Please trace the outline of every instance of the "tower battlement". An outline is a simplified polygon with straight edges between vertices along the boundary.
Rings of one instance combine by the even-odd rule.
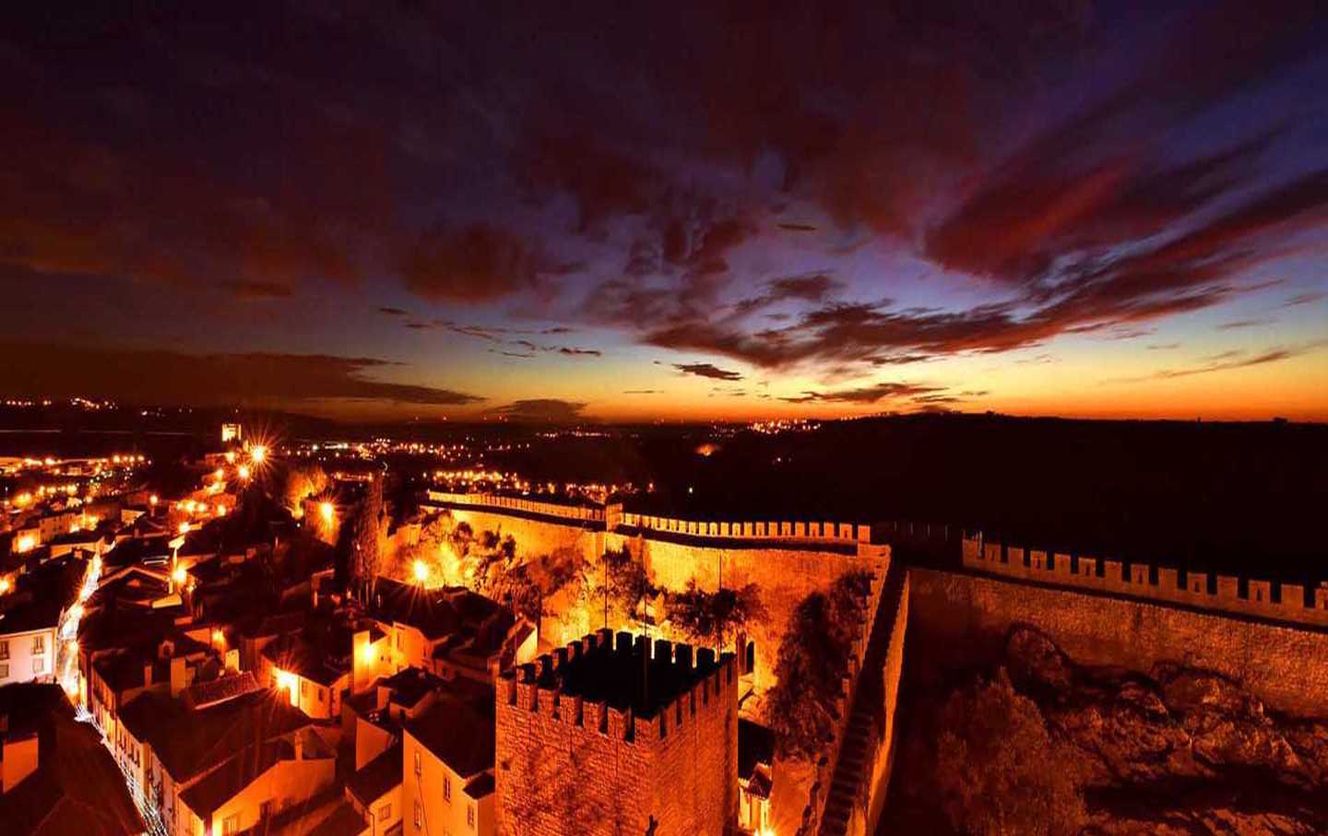
[[[717,656],[713,650],[660,639],[651,642],[646,636],[603,629],[502,674],[499,684],[499,700],[510,707],[541,715],[551,720],[633,743],[663,740],[701,712],[732,699],[737,685],[737,662],[732,652]]]

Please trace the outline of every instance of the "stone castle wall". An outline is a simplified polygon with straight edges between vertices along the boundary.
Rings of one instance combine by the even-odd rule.
[[[828,521],[699,521],[622,512],[621,524],[630,528],[646,531],[658,531],[694,537],[707,537],[742,540],[772,540],[813,543],[822,542],[852,543],[870,541],[870,526]]]
[[[1320,584],[1307,599],[1304,585],[1283,583],[1275,586],[1269,581],[1218,575],[1212,581],[1207,573],[1193,571],[1182,573],[1178,569],[1078,555],[1048,552],[966,537],[962,544],[962,564],[967,568],[1018,579],[1177,604],[1209,610],[1324,627],[1328,627],[1328,584]]]
[[[647,717],[540,685],[546,667],[556,668],[585,653],[614,653],[611,633],[602,630],[500,678],[496,698],[496,789],[499,833],[536,835],[650,833],[660,836],[725,833],[737,818],[737,756],[738,676],[734,657],[727,654],[717,661],[711,650],[695,650],[696,669],[714,668],[688,690]],[[619,633],[617,653],[643,653],[671,659],[673,664],[692,668],[693,648]]]
[[[787,619],[798,602],[814,591],[826,591],[839,576],[854,570],[868,570],[883,578],[889,563],[889,547],[871,544],[869,525],[783,521],[736,523],[687,521],[627,513],[615,504],[601,510],[481,494],[446,494],[430,491],[428,500],[448,509],[457,521],[466,521],[477,535],[484,530],[513,536],[521,559],[572,549],[594,564],[605,551],[625,547],[644,565],[654,584],[675,591],[684,589],[693,578],[701,589],[715,592],[722,585],[731,589],[756,583],[769,618],[751,626],[747,639],[755,643],[756,667],[752,685],[762,693],[775,683],[773,672]],[[590,612],[588,621],[575,613],[560,613],[545,620],[544,631],[552,641],[566,640],[602,623]],[[584,518],[582,511],[600,511],[599,517]]]
[[[1075,661],[1093,665],[1117,665],[1146,672],[1159,663],[1172,662],[1215,671],[1238,681],[1273,708],[1303,716],[1328,716],[1328,632],[1183,608],[1172,604],[1061,589],[991,577],[915,568],[910,570],[909,652],[926,664],[961,664],[992,657],[1012,624],[1029,624],[1045,632]]]
[[[837,578],[853,570],[868,570],[883,579],[889,564],[889,547],[863,545],[852,554],[818,549],[789,547],[729,548],[681,543],[647,536],[629,537],[610,534],[606,544],[611,550],[625,545],[643,564],[655,584],[673,590],[685,590],[690,580],[695,580],[699,588],[712,592],[720,588],[737,589],[751,583],[757,584],[768,617],[763,621],[750,625],[747,639],[755,643],[755,669],[753,685],[758,692],[764,692],[776,683],[774,671],[779,649],[789,616],[800,601],[812,592],[828,590]]]

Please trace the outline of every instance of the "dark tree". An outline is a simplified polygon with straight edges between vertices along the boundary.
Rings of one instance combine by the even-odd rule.
[[[765,620],[769,616],[760,599],[759,588],[754,584],[748,584],[736,590],[725,588],[712,593],[699,589],[693,578],[683,592],[670,594],[668,598],[668,616],[671,623],[693,643],[710,646],[724,650],[751,624]]]
[[[818,756],[833,736],[837,716],[835,702],[841,691],[846,650],[833,623],[830,600],[824,593],[815,592],[803,599],[791,615],[777,656],[775,672],[778,682],[769,692],[767,716],[776,739],[777,750],[782,757],[811,760]]]

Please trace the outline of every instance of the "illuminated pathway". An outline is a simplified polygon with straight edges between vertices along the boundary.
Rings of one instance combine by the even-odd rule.
[[[98,586],[102,568],[102,559],[95,555],[90,562],[76,600],[62,615],[58,629],[57,675],[61,685],[75,706],[75,720],[87,723],[97,730],[101,740],[122,772],[130,797],[148,828],[146,832],[154,836],[168,836],[167,831],[155,807],[145,796],[135,777],[120,760],[105,733],[85,704],[83,690],[80,686],[78,630],[86,602]]]

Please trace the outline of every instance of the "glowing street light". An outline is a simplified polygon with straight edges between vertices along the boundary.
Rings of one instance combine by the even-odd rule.
[[[421,584],[425,583],[429,575],[429,569],[426,563],[422,560],[416,559],[413,565],[413,573],[416,581]]]
[[[320,514],[325,524],[331,526],[335,518],[335,506],[330,502],[324,501],[319,505]]]
[[[241,480],[249,480],[251,473],[249,467],[246,465],[240,465],[237,470],[238,475]]]
[[[191,526],[189,522],[185,521],[180,523],[178,527],[178,533],[181,535],[185,535],[191,530]]]
[[[0,595],[6,594],[12,590],[12,583],[8,577],[0,578]]]
[[[171,576],[173,583],[177,586],[183,586],[187,580],[187,569],[182,565],[177,565],[172,571]]]
[[[266,459],[268,451],[266,445],[254,445],[250,450],[250,456],[253,463],[259,465],[263,464]]]

